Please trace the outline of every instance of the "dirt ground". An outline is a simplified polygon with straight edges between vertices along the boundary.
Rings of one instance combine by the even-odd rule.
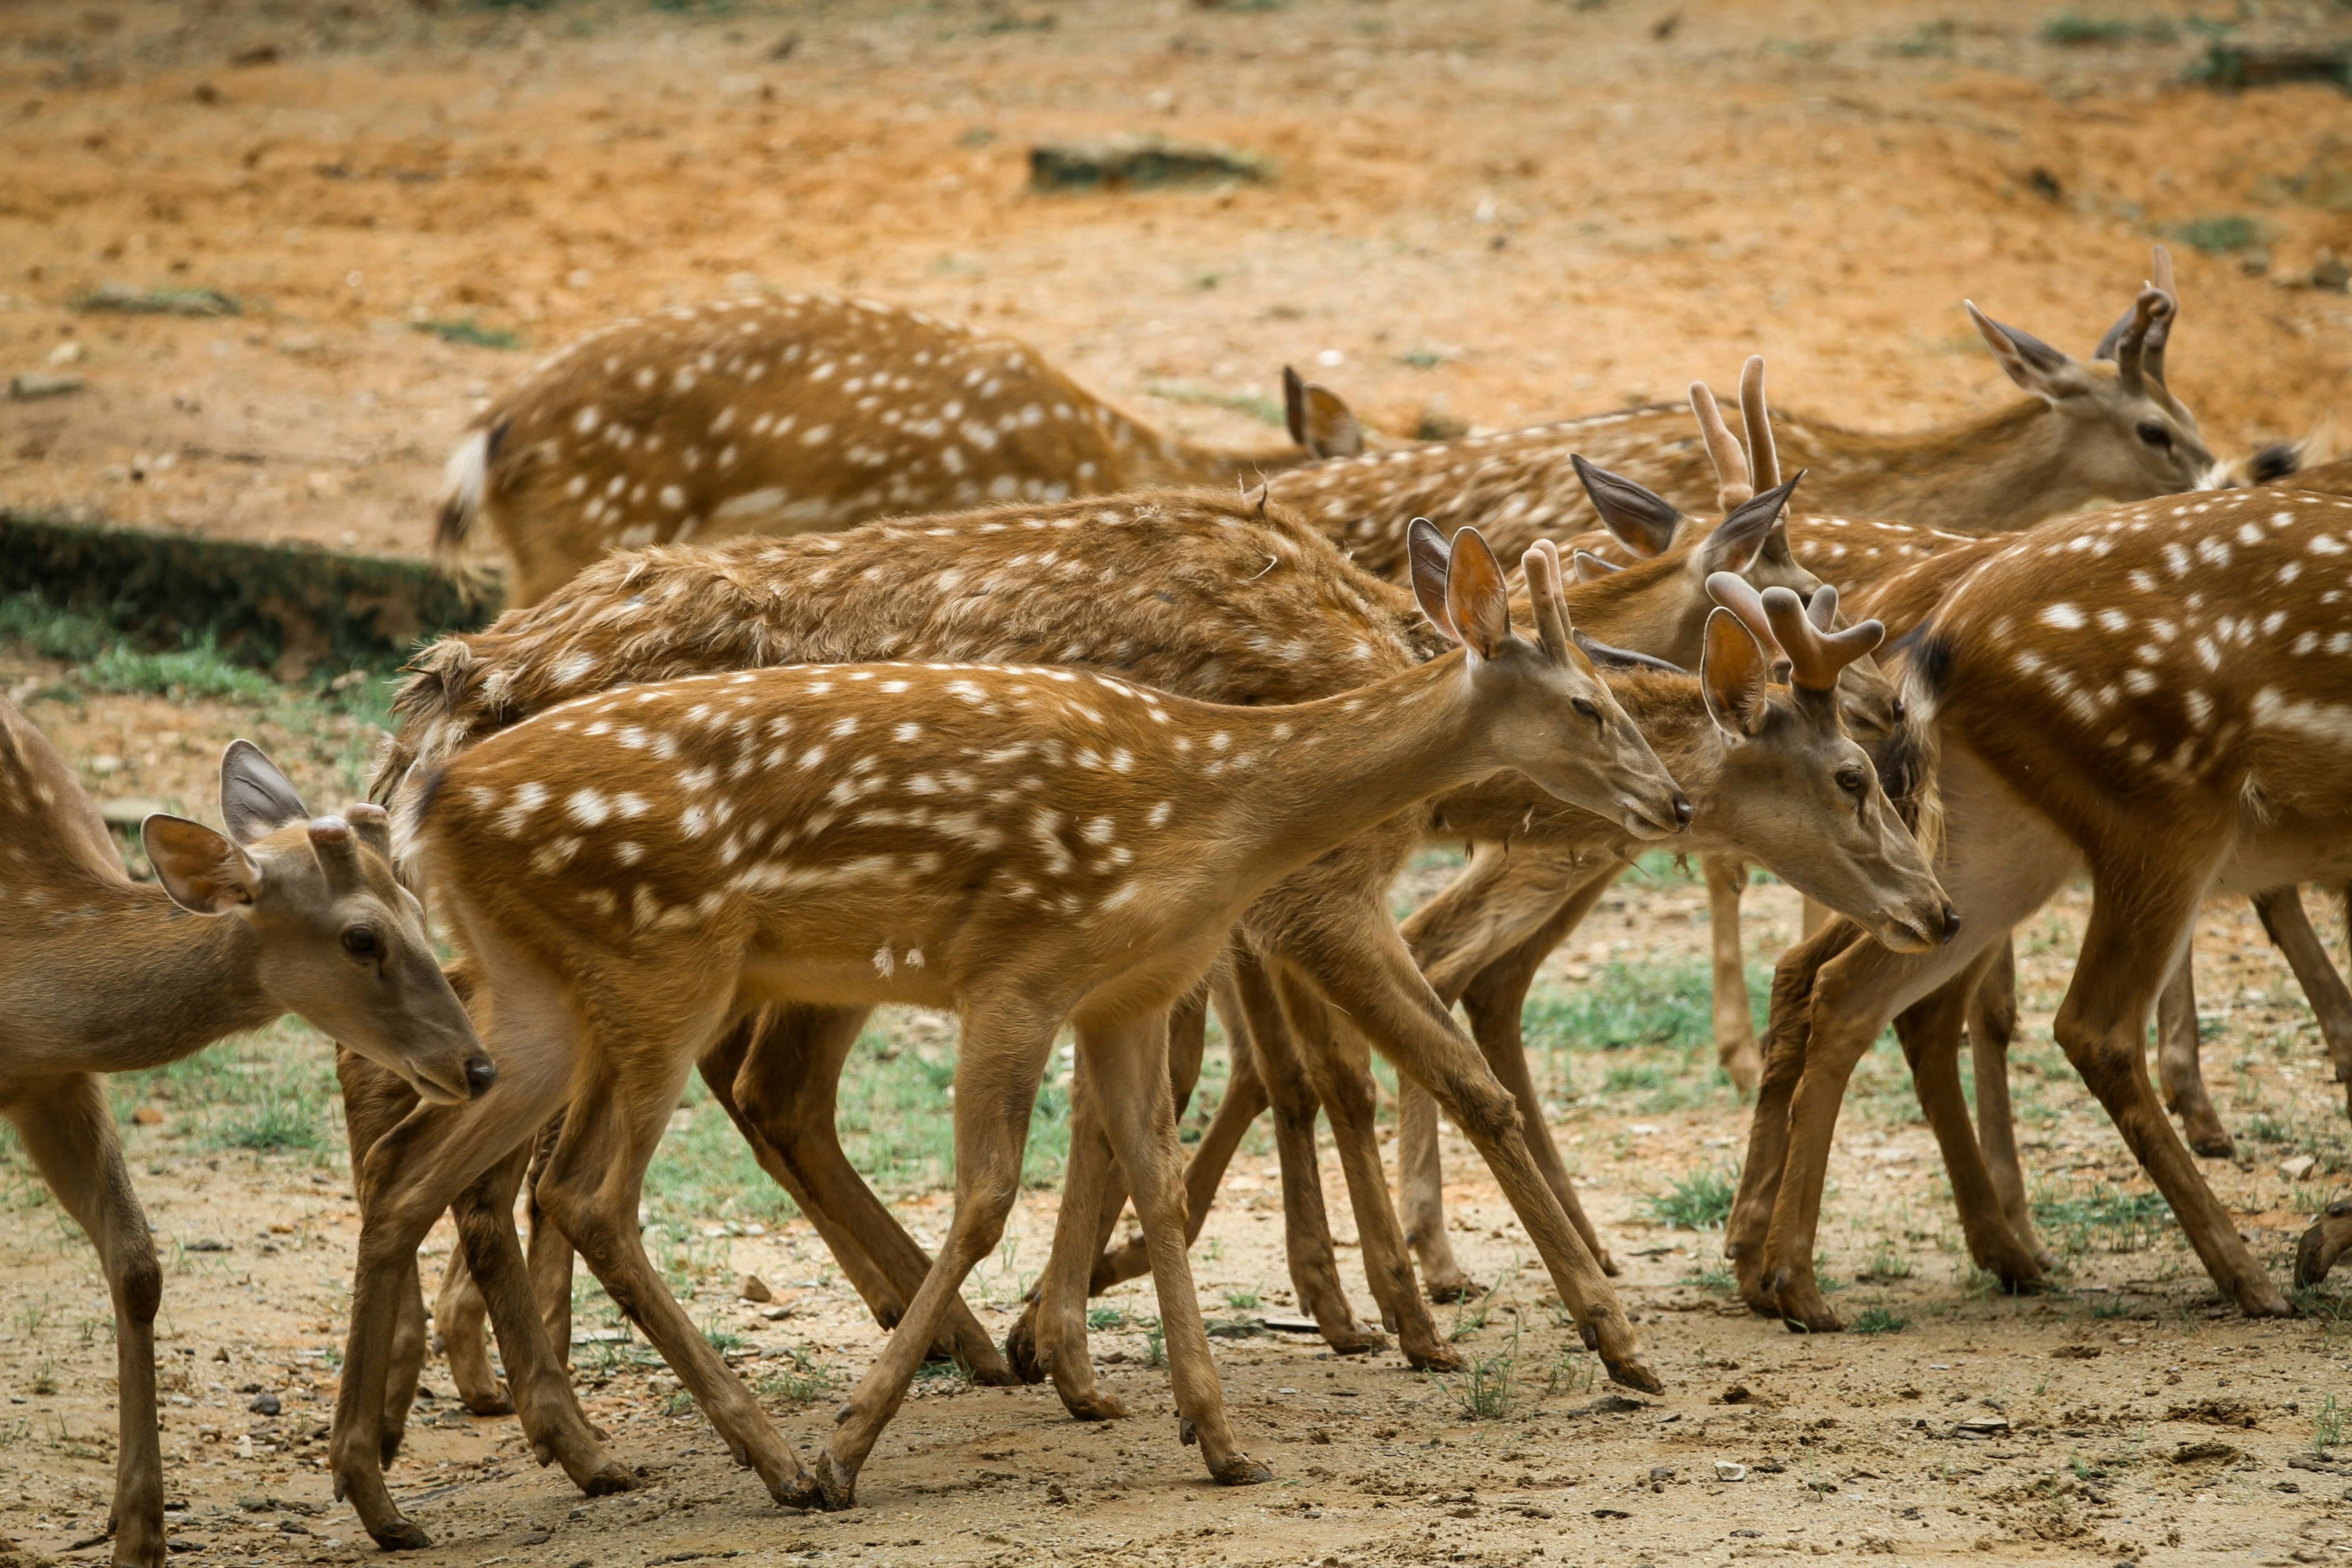
[[[1986,411],[2010,395],[1957,300],[2084,353],[2145,274],[2150,239],[2231,215],[2252,220],[2253,244],[2210,256],[2176,241],[2185,298],[2171,376],[2221,449],[2313,429],[2352,374],[2352,304],[2308,281],[2327,253],[2352,255],[2346,99],[2310,85],[2224,97],[2178,81],[2204,42],[2184,11],[2092,8],[2126,36],[2068,46],[2043,5],[1605,0],[1435,8],[1374,0],[1225,5],[603,3],[245,5],[0,7],[0,374],[79,378],[79,391],[0,404],[0,500],[152,526],[416,553],[441,462],[471,408],[543,352],[622,312],[756,286],[847,289],[1018,332],[1101,391],[1187,433],[1241,441],[1262,430],[1207,398],[1265,395],[1286,360],[1335,384],[1391,430],[1452,417],[1495,428],[1664,395],[1762,349],[1787,405],[1875,429]],[[1517,1227],[1461,1141],[1447,1141],[1456,1246],[1494,1299],[1441,1315],[1506,1404],[1475,1419],[1477,1388],[1280,1333],[1217,1342],[1229,1401],[1275,1485],[1219,1491],[1179,1444],[1142,1285],[1117,1292],[1095,1349],[1132,1420],[1077,1426],[1049,1393],[926,1382],[875,1453],[851,1514],[782,1516],[634,1345],[592,1340],[575,1358],[590,1407],[647,1489],[591,1502],[530,1462],[510,1421],[463,1415],[437,1363],[393,1485],[437,1541],[419,1564],[639,1564],[729,1557],[847,1563],[1616,1563],[1758,1557],[2274,1563],[2352,1561],[2352,1308],[2339,1278],[2293,1322],[2249,1324],[2227,1310],[2048,1036],[2084,908],[2070,891],[2028,939],[2021,1070],[2029,1165],[2068,1258],[2060,1291],[2012,1300],[1973,1276],[1897,1058],[1867,1062],[1842,1124],[1822,1247],[1841,1297],[1885,1331],[1809,1342],[1748,1316],[1722,1288],[1718,1235],[1663,1224],[1653,1202],[1738,1157],[1744,1113],[1689,1051],[1570,1048],[1551,1060],[1560,1137],[1615,1253],[1664,1398],[1617,1399],[1559,1325]],[[225,1142],[179,1080],[124,1104],[134,1175],[165,1247],[165,1454],[177,1542],[201,1563],[339,1562],[373,1552],[322,1469],[357,1222],[340,1142],[268,1153]],[[108,1305],[93,1257],[0,1143],[0,1539],[74,1563],[99,1559],[113,1442]],[[2202,1165],[2273,1273],[2352,1166],[2342,1105],[2294,984],[2242,905],[2215,909],[2199,939],[2208,1074],[2243,1159]],[[882,1341],[807,1227],[748,1192],[676,1222],[705,1316],[804,1456]],[[207,784],[226,739],[257,734],[322,806],[350,788],[370,736],[360,719],[79,690],[68,669],[0,647],[0,679],[105,794],[215,810]],[[1272,184],[1110,197],[1027,194],[1032,142],[1141,130],[1255,149],[1276,161]],[[1571,999],[1612,973],[1686,971],[1706,951],[1701,890],[1669,876],[1628,889],[1555,959],[1538,1005]],[[1270,1148],[1245,1152],[1194,1258],[1211,1314],[1238,1322],[1290,1310]],[[1041,1189],[966,1295],[1000,1328],[1044,1257],[1055,1200]],[[102,285],[223,291],[236,317],[124,316],[74,308]],[[292,1029],[225,1050],[223,1076],[318,1073],[322,1043]],[[1759,961],[1792,935],[1794,900],[1776,886],[1752,902]],[[2333,5],[2270,4],[2261,26],[2304,34],[2346,25]],[[910,1190],[899,1205],[919,1237],[944,1230],[944,1194]],[[448,342],[418,325],[466,320],[522,351]],[[781,1321],[732,1300],[743,1271],[775,1288]],[[1334,1226],[1354,1234],[1335,1168],[1326,1168]]]

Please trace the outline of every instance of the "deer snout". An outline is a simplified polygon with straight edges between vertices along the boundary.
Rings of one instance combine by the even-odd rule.
[[[498,1072],[495,1064],[485,1055],[477,1055],[466,1063],[464,1074],[469,1098],[478,1099],[489,1090],[497,1081]]]
[[[1948,943],[1958,934],[1961,923],[1959,912],[1948,902],[1942,909],[1940,941]]]
[[[1693,819],[1694,808],[1687,796],[1678,789],[1674,793],[1673,812],[1677,831],[1687,828]]]

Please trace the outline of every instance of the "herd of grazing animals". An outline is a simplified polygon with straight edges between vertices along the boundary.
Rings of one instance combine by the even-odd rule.
[[[2165,379],[2179,294],[2160,249],[2153,277],[2087,363],[1968,310],[2024,401],[1971,426],[1869,437],[1767,409],[1759,359],[1741,377],[1737,429],[1712,395],[1516,433],[1375,450],[1341,399],[1286,372],[1291,444],[1261,452],[1208,450],[1160,433],[1094,397],[1026,347],[882,305],[805,295],[670,311],[598,332],[548,360],[478,420],[452,457],[435,546],[454,569],[490,535],[509,561],[509,612],[418,655],[369,803],[319,819],[249,744],[223,759],[223,833],[166,816],[144,826],[160,893],[131,881],[65,762],[16,710],[0,704],[0,1105],[106,1265],[121,1362],[115,1560],[151,1568],[165,1556],[151,1336],[161,1277],[98,1084],[291,1010],[336,1039],[363,1224],[331,1450],[333,1482],[382,1546],[425,1544],[386,1486],[426,1347],[416,1247],[445,1211],[461,1235],[434,1318],[467,1404],[516,1414],[535,1453],[593,1494],[638,1486],[579,1407],[567,1371],[575,1252],[782,1506],[840,1509],[926,1355],[952,1353],[983,1381],[1048,1380],[1076,1417],[1120,1416],[1086,1353],[1087,1294],[1151,1272],[1182,1434],[1221,1483],[1267,1479],[1224,1407],[1185,1256],[1249,1121],[1273,1110],[1292,1283],[1331,1347],[1458,1366],[1427,1305],[1473,1288],[1446,1244],[1436,1156],[1440,1106],[1488,1163],[1589,1346],[1619,1384],[1657,1391],[1528,1079],[1518,1018],[1535,972],[1646,842],[1707,857],[1723,1065],[1758,1100],[1727,1248],[1748,1304],[1804,1331],[1839,1328],[1811,1273],[1825,1164],[1847,1075],[1891,1020],[1948,1167],[1971,1258],[2014,1289],[2043,1280],[2006,1096],[2015,927],[2079,873],[2095,905],[2056,1037],[2166,1197],[2216,1283],[2250,1315],[2287,1312],[2165,1114],[2168,1103],[2201,1151],[2227,1142],[2199,1078],[2185,951],[2202,898],[2249,892],[2313,998],[2340,1079],[2352,1082],[2352,1004],[2294,890],[2351,882],[2352,476],[2275,453],[2221,463]],[[893,1335],[805,1466],[663,1285],[635,1221],[646,1163],[695,1070]],[[833,1121],[852,1041],[885,1002],[956,1013],[955,1210],[936,1258],[901,1228],[845,1156]],[[992,1344],[957,1292],[1004,1226],[1039,1079],[1063,1026],[1076,1038],[1071,1152],[1051,1258],[1006,1345]],[[1758,863],[1807,895],[1810,935],[1781,958],[1760,1046],[1739,973],[1737,896]],[[1341,1283],[1315,1161],[1317,1115],[1328,1115],[1381,1327],[1358,1321]],[[1188,1165],[1175,1137],[1215,1007],[1235,1057],[1228,1092]],[[1432,840],[1469,847],[1460,879],[1399,928],[1385,898],[1406,857]],[[1399,1071],[1401,1205],[1376,1142],[1372,1050]],[[2303,1238],[2298,1285],[2352,1250],[2352,1205],[2337,1204]],[[194,997],[166,1022],[123,1016],[124,990]],[[445,973],[425,935],[426,907],[459,953]],[[1957,1072],[1963,1037],[1977,1059],[1973,1114]],[[2158,1015],[2163,1102],[2143,1059]],[[1109,1245],[1130,1202],[1141,1237]]]

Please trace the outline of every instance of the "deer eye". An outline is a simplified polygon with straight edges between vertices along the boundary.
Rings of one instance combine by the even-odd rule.
[[[341,935],[341,942],[347,952],[356,957],[374,956],[379,951],[378,938],[372,929],[364,926],[355,926],[346,930]]]
[[[1588,699],[1580,697],[1572,700],[1572,707],[1580,714],[1597,722],[1600,719],[1600,714],[1596,705]]]
[[[2137,434],[2145,444],[2158,450],[2169,449],[2172,445],[2172,438],[2168,430],[2159,422],[2153,420],[2143,420],[2137,426]]]
[[[1838,770],[1836,776],[1837,786],[1849,794],[1858,794],[1864,788],[1864,779],[1863,771],[1858,765],[1849,764]]]

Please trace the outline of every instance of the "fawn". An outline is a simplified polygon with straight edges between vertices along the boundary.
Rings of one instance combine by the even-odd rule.
[[[1162,485],[1232,486],[1312,458],[1360,452],[1363,434],[1344,402],[1285,368],[1290,446],[1246,450],[1207,449],[1154,429],[1087,393],[1024,343],[875,301],[796,294],[677,308],[607,326],[551,355],[478,419],[450,459],[434,541],[436,559],[455,570],[486,522],[512,564],[507,604],[532,605],[606,550],[746,532],[827,531],[881,516],[961,509],[993,501],[1046,502]]]
[[[291,1012],[361,1053],[430,1103],[468,1103],[491,1087],[497,1074],[436,962],[417,903],[394,879],[386,813],[371,804],[313,820],[289,783],[250,742],[234,742],[221,762],[221,808],[227,834],[169,814],[147,816],[141,836],[161,887],[143,887],[130,879],[96,808],[54,746],[12,705],[0,700],[0,1104],[50,1190],[97,1246],[113,1305],[118,1352],[119,1453],[110,1522],[115,1563],[156,1568],[167,1556],[152,1343],[163,1279],[148,1223],[131,1188],[101,1075],[157,1068]]]
[[[621,689],[569,702],[482,742],[424,781],[412,806],[425,876],[479,972],[485,1028],[508,1059],[509,1093],[491,1105],[411,1119],[392,1165],[376,1146],[341,1418],[383,1370],[374,1338],[393,1303],[372,1273],[385,1243],[411,1253],[437,1214],[568,1101],[564,1128],[537,1186],[539,1201],[674,1366],[735,1452],[786,1506],[849,1507],[860,1465],[899,1402],[966,1271],[992,1248],[1015,1191],[1029,1110],[1057,1028],[1075,1026],[1094,1117],[1130,1175],[1153,1247],[1178,1407],[1220,1482],[1265,1480],[1226,1422],[1185,1259],[1164,1020],[1259,893],[1367,827],[1432,795],[1510,769],[1648,837],[1676,832],[1690,808],[1571,638],[1555,568],[1529,556],[1538,642],[1512,632],[1502,570],[1475,533],[1465,533],[1420,601],[1464,650],[1342,696],[1289,707],[1228,709],[1049,666],[794,666]],[[946,1242],[894,1338],[856,1390],[812,1476],[661,1284],[635,1234],[637,1184],[686,1072],[747,1008],[783,1000],[857,1005],[892,999],[955,1009],[963,1022],[955,1103],[958,1204]],[[371,1513],[361,1508],[380,1542],[405,1534]]]
[[[1407,626],[1411,597],[1349,567],[1331,546],[1274,510],[1207,496],[1161,496],[1029,512],[1021,508],[785,542],[743,541],[707,552],[657,551],[596,567],[551,602],[431,650],[401,702],[404,719],[378,785],[396,799],[405,779],[505,724],[597,685],[801,659],[884,656],[1071,660],[1231,701],[1287,701],[1343,689],[1425,657]],[[919,1279],[927,1260],[843,1165],[830,1130],[831,1087],[858,1022],[856,1015],[820,1025],[803,1009],[765,1029],[750,1055],[740,1037],[703,1063],[705,1075],[780,1181],[821,1196],[804,1205],[834,1246],[879,1317],[896,1317],[853,1259],[860,1240]],[[1435,824],[1397,819],[1265,904],[1268,951],[1342,994],[1383,1050],[1426,1074],[1423,1018],[1443,1019],[1443,1006],[1407,1012],[1382,999],[1386,987],[1418,985],[1385,914],[1382,890],[1412,842]],[[1910,851],[1858,885],[1835,882],[1845,850],[1784,828],[1787,852],[1814,843],[1823,894],[1845,908],[1935,924],[1941,900]],[[1528,785],[1499,780],[1438,803],[1449,835],[1475,821],[1517,836],[1553,829],[1563,815]],[[1368,1268],[1385,1310],[1420,1311],[1423,1342],[1405,1324],[1407,1354],[1433,1361],[1448,1353],[1414,1296],[1399,1242],[1392,1268],[1379,1224],[1364,1218]],[[1696,743],[1708,723],[1697,682],[1643,680],[1644,725],[1666,724]],[[1300,1292],[1335,1344],[1370,1348],[1336,1288],[1320,1296],[1303,1279]],[[1668,563],[1611,587],[1615,612],[1627,612],[1638,577],[1683,593],[1679,564]],[[1310,1205],[1286,1204],[1295,1276],[1313,1245],[1300,1237]],[[1067,584],[1001,600],[1027,566]],[[1805,726],[1787,724],[1749,748],[1754,758],[1796,743]],[[977,1368],[994,1358],[975,1327],[955,1345]],[[1738,524],[1752,552],[1777,500]],[[1339,1099],[1370,1126],[1369,1079]],[[780,1030],[820,1037],[802,1049],[768,1048]],[[1150,566],[1158,585],[1106,594],[1108,585],[1136,581]],[[1376,982],[1365,965],[1376,956],[1396,980]],[[1824,784],[1838,768],[1832,750],[1817,763]],[[1321,1232],[1320,1192],[1310,1185],[1314,1226]]]
[[[1943,825],[1941,866],[1975,936],[1931,955],[1894,955],[1835,925],[1784,957],[1776,985],[1775,1039],[1727,1243],[1750,1300],[1810,1329],[1838,1326],[1811,1278],[1811,1246],[1830,1135],[1851,1067],[1889,1018],[1912,1011],[1907,1047],[1962,1208],[1972,1253],[2020,1287],[2038,1281],[2042,1267],[2010,1225],[1958,1090],[1957,1020],[2006,933],[2079,868],[2092,877],[2094,913],[2053,1033],[2159,1187],[2216,1283],[2251,1315],[2288,1311],[2205,1184],[2147,1083],[2142,1040],[2155,995],[2182,951],[2200,900],[2209,893],[2345,879],[2352,869],[2352,803],[2342,784],[2352,728],[2339,667],[2352,647],[2342,559],[2352,554],[2352,500],[2262,488],[2062,520],[1976,551],[1956,584],[1918,587],[1935,607],[1905,643],[1901,671],[1932,767]]]

